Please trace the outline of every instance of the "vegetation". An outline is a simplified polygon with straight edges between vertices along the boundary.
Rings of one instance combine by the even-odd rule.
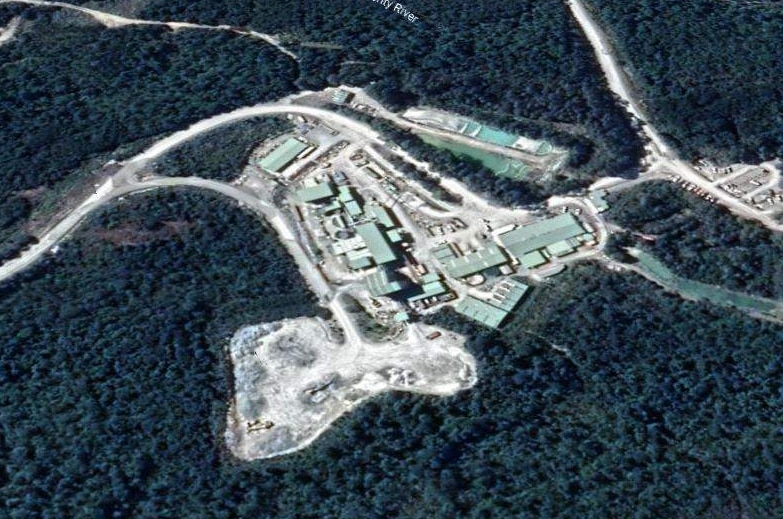
[[[171,176],[191,176],[229,182],[237,178],[248,161],[250,154],[260,142],[280,135],[292,129],[292,125],[282,118],[257,118],[218,128],[175,148],[156,161],[153,167],[156,174]]]
[[[608,217],[628,230],[649,235],[647,240],[637,238],[637,244],[661,260],[679,276],[765,297],[783,299],[783,265],[780,260],[783,255],[783,236],[767,229],[759,224],[734,217],[726,211],[667,182],[657,181],[638,185],[628,191],[610,196]],[[623,246],[633,245],[633,241],[624,236]]]
[[[289,8],[246,0],[230,0],[218,3],[205,0],[151,1],[143,14],[147,18],[248,26],[260,31],[285,35],[288,46],[301,56],[299,87],[313,89],[344,83],[368,87],[388,105],[397,109],[416,104],[430,105],[460,113],[516,133],[549,140],[574,151],[572,165],[584,176],[607,175],[634,176],[642,149],[626,116],[607,88],[590,47],[563,3],[528,1],[493,3],[464,0],[431,0],[414,7],[422,21],[412,24],[377,4],[349,0],[304,0]],[[311,43],[328,43],[330,48],[312,48]]]
[[[0,12],[23,15],[27,23],[12,41],[0,47],[0,93],[0,132],[3,136],[3,145],[0,149],[0,224],[0,238],[11,241],[23,220],[17,193],[44,186],[51,188],[95,157],[122,159],[139,149],[128,144],[183,128],[200,119],[235,108],[281,97],[293,91],[296,70],[292,60],[267,44],[219,31],[184,30],[175,33],[165,28],[133,26],[107,29],[70,12],[36,7],[0,6]]]
[[[435,315],[436,320],[473,337],[469,346],[479,360],[480,380],[476,388],[445,399],[392,393],[361,406],[306,450],[277,460],[240,464],[222,449],[222,431],[230,389],[224,346],[232,331],[244,324],[315,313],[314,305],[288,257],[256,217],[206,195],[179,191],[133,197],[93,218],[57,255],[0,288],[0,449],[0,498],[8,517],[381,517],[604,517],[608,508],[621,517],[765,517],[782,506],[778,483],[783,479],[783,443],[779,433],[782,366],[775,346],[783,340],[782,327],[673,298],[634,276],[610,274],[593,267],[579,268],[538,289],[501,333],[478,328],[451,313]]]
[[[775,2],[728,1],[720,3],[720,8],[711,0],[679,2],[604,0],[588,0],[602,25],[618,45],[624,64],[632,71],[634,84],[641,93],[652,119],[674,145],[691,159],[699,157],[715,158],[723,162],[752,162],[783,156],[783,124],[778,116],[783,110],[783,89],[777,76],[769,73],[779,67],[780,53],[778,33],[783,7]]]

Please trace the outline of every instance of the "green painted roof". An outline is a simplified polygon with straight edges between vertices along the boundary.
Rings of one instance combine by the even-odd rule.
[[[421,279],[422,284],[430,283],[436,281],[440,280],[440,275],[436,272],[431,272],[422,276]]]
[[[455,257],[456,255],[453,249],[450,244],[445,244],[432,250],[433,254],[437,259],[443,263],[444,261]]]
[[[352,188],[349,186],[340,186],[338,189],[338,198],[340,202],[346,203],[355,200]]]
[[[501,249],[496,244],[489,244],[484,248],[464,256],[447,260],[442,262],[449,275],[458,278],[465,277],[508,262],[507,258]]]
[[[491,302],[493,305],[507,312],[511,312],[522,299],[529,289],[528,285],[514,279],[506,279],[495,288],[493,298]]]
[[[373,264],[372,258],[369,256],[360,256],[356,257],[348,257],[348,267],[354,270],[359,270],[371,267]]]
[[[548,261],[540,251],[534,251],[528,253],[524,255],[519,259],[522,265],[527,268],[534,268],[544,264]]]
[[[329,214],[339,210],[341,207],[339,203],[336,200],[331,202],[328,205],[324,206],[321,210],[323,214]]]
[[[556,256],[557,257],[566,255],[574,252],[574,247],[568,243],[568,240],[563,240],[550,245],[546,248],[547,252],[552,256]]]
[[[393,218],[389,211],[385,207],[375,204],[372,204],[365,206],[365,210],[369,212],[373,216],[374,216],[383,227],[388,228],[396,227],[396,223]]]
[[[398,243],[404,240],[400,232],[396,229],[393,229],[386,232],[389,239],[392,243]]]
[[[508,314],[508,312],[471,296],[468,296],[455,305],[455,309],[458,313],[492,328],[496,328],[504,321]]]
[[[317,185],[299,189],[296,194],[300,202],[315,202],[333,197],[335,194],[334,186],[330,183],[322,183]]]
[[[585,232],[579,221],[571,213],[566,213],[534,223],[500,235],[499,239],[503,245],[511,254],[520,259],[528,253],[541,249],[570,238],[581,235]]]
[[[604,197],[608,193],[603,190],[597,190],[599,191],[594,191],[589,194],[590,199],[598,211],[601,212],[606,210],[610,207]]]
[[[393,317],[394,321],[397,322],[406,322],[410,320],[410,315],[406,312],[397,312]]]
[[[386,263],[396,260],[398,256],[391,246],[385,234],[381,231],[376,223],[367,223],[356,226],[356,231],[363,240],[370,251],[375,262],[380,265]]]
[[[344,203],[345,210],[348,214],[352,216],[360,216],[363,212],[359,204],[355,201],[348,201],[350,202]]]
[[[272,172],[278,172],[287,166],[300,154],[310,146],[294,138],[290,138],[262,159],[259,164],[262,169]]]
[[[370,274],[366,278],[368,289],[372,296],[382,296],[391,294],[402,290],[403,286],[401,282],[393,279],[390,274],[386,269],[382,268]]]
[[[449,292],[448,288],[440,279],[432,282],[426,283],[421,286],[422,290],[422,293],[411,297],[407,300],[411,303],[432,297],[435,297]]]

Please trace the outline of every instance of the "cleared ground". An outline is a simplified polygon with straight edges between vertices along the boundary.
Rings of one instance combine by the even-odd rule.
[[[473,386],[476,381],[475,359],[463,348],[464,338],[446,330],[424,325],[410,325],[397,340],[376,344],[350,339],[341,343],[333,339],[328,322],[313,318],[299,318],[243,328],[236,333],[230,344],[230,355],[234,371],[235,398],[229,411],[226,441],[233,454],[242,459],[249,460],[274,457],[307,447],[338,418],[366,399],[386,391],[395,390],[445,396]],[[427,339],[434,332],[441,332],[437,338]]]

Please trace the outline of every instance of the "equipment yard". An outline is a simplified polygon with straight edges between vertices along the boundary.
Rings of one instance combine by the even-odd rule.
[[[227,444],[234,455],[247,460],[273,457],[304,448],[328,428],[331,423],[366,399],[383,392],[393,390],[436,395],[450,395],[473,386],[476,381],[475,359],[462,346],[465,339],[445,330],[419,324],[408,326],[405,333],[394,340],[376,344],[348,338],[341,342],[323,320],[312,318],[300,318],[243,328],[236,333],[230,344],[230,355],[234,371],[235,397],[230,409],[226,436]]]

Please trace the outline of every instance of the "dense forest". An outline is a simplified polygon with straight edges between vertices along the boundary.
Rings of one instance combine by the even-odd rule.
[[[289,46],[301,56],[299,87],[316,89],[340,83],[367,86],[389,106],[398,109],[415,104],[431,105],[464,114],[517,133],[550,139],[573,151],[581,159],[573,164],[584,175],[635,176],[642,146],[623,111],[606,86],[591,49],[563,3],[527,1],[497,3],[477,2],[470,0],[430,0],[413,8],[422,21],[410,24],[397,15],[372,2],[349,0],[302,0],[285,5],[244,0],[230,0],[217,3],[206,0],[151,0],[140,15],[154,19],[195,21],[212,24],[225,23],[283,35]]]
[[[168,176],[191,176],[229,182],[237,178],[248,161],[250,154],[260,142],[273,138],[293,129],[293,125],[282,118],[266,117],[242,121],[218,128],[191,140],[173,149],[155,161],[153,168],[156,174]]]
[[[229,203],[186,190],[131,197],[93,217],[60,252],[0,288],[0,464],[0,497],[6,517],[226,517],[295,518],[605,517],[608,509],[618,517],[775,517],[783,507],[783,438],[780,431],[783,365],[776,347],[783,342],[783,328],[733,312],[681,300],[632,275],[620,275],[585,266],[568,272],[537,289],[500,333],[478,328],[447,311],[434,319],[471,336],[468,346],[478,359],[480,380],[475,388],[446,399],[393,393],[359,406],[305,451],[274,460],[241,464],[222,449],[222,429],[230,390],[224,345],[232,330],[243,324],[317,312],[293,265],[260,220]]]
[[[57,189],[60,182],[82,169],[92,169],[111,159],[120,159],[137,152],[152,137],[178,130],[198,120],[239,107],[278,98],[293,91],[297,70],[294,62],[266,43],[220,32],[185,30],[175,33],[165,28],[135,26],[107,29],[69,11],[0,5],[4,18],[16,13],[24,19],[23,26],[12,41],[0,46],[0,132],[3,138],[0,154],[0,256],[14,249],[12,242],[26,239],[18,229],[33,209],[30,199],[19,194],[39,188]],[[98,165],[89,159],[100,157]]]
[[[779,115],[783,110],[783,86],[776,71],[780,70],[780,21],[783,14],[783,4],[776,2],[692,0],[684,2],[605,0],[588,0],[602,25],[612,37],[656,127],[688,158],[705,157],[725,162],[755,162],[783,156],[783,122]]]
[[[622,246],[636,245],[650,251],[676,273],[683,277],[765,297],[783,299],[783,235],[769,230],[760,224],[735,217],[725,210],[689,193],[669,182],[657,181],[636,186],[627,191],[609,196],[610,210],[606,217],[632,232],[643,233],[654,240],[635,238],[627,235],[622,238]]]

